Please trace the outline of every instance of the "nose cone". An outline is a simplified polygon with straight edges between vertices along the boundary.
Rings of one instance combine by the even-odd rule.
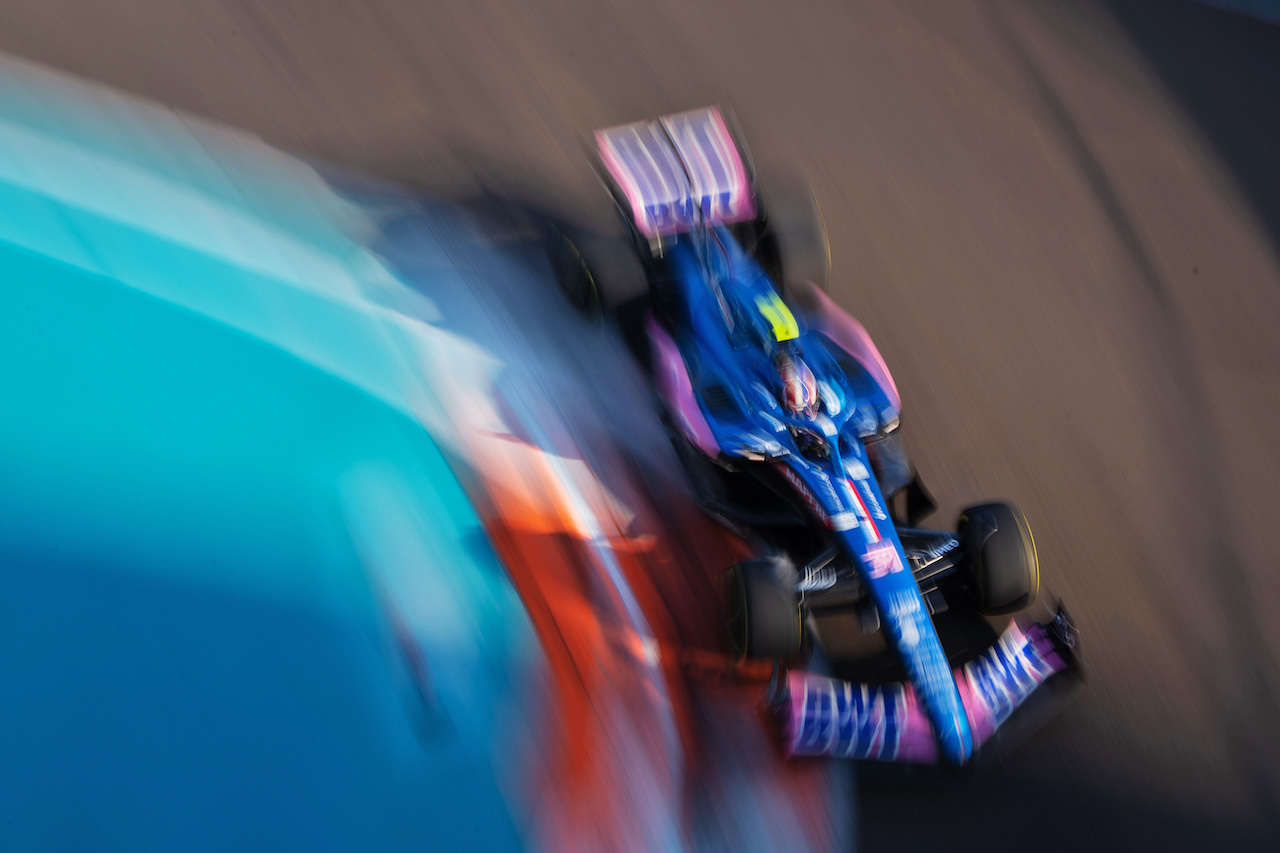
[[[972,757],[973,745],[971,733],[966,719],[962,716],[956,716],[951,719],[947,725],[939,730],[937,739],[940,753],[943,758],[950,763],[957,766],[963,765]]]

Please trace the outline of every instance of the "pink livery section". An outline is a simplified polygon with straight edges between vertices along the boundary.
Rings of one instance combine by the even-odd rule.
[[[784,743],[788,756],[825,756],[929,764],[937,762],[937,749],[929,721],[910,684],[897,683],[880,685],[856,684],[795,670],[788,675],[789,700],[784,705]],[[1040,684],[1068,667],[1049,634],[1047,626],[1036,623],[1025,629],[1014,622],[986,654],[953,672],[973,735],[975,749],[988,739]]]
[[[806,318],[812,328],[824,334],[834,343],[855,358],[878,384],[895,411],[901,412],[901,399],[895,383],[883,358],[863,326],[855,319],[845,312],[818,287],[810,285],[810,299],[813,304],[813,310],[806,313]]]
[[[645,328],[650,342],[653,371],[658,392],[681,433],[704,453],[713,458],[720,454],[720,446],[695,398],[686,366],[677,346],[668,333],[651,315],[646,315]]]

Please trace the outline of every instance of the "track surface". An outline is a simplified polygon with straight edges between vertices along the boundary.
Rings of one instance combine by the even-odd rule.
[[[1073,708],[1012,759],[1004,772],[973,787],[925,791],[863,783],[863,837],[868,849],[985,848],[1013,840],[1051,849],[1189,848],[1202,842],[1260,848],[1280,813],[1280,572],[1280,545],[1272,530],[1280,463],[1273,425],[1280,419],[1280,159],[1280,29],[1177,3],[718,2],[709,4],[370,0],[326,5],[303,2],[10,0],[0,10],[0,48],[259,133],[272,143],[452,195],[488,188],[611,227],[580,145],[590,128],[715,101],[733,105],[759,160],[797,166],[811,175],[833,239],[833,293],[876,335],[906,400],[910,444],[948,520],[967,501],[1011,496],[1033,521],[1047,584],[1069,602],[1086,638],[1091,680]]]

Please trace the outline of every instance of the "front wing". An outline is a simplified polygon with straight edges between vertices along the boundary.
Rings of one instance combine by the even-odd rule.
[[[927,716],[909,683],[876,685],[855,684],[808,672],[794,671],[787,675],[786,692],[778,706],[782,718],[784,746],[788,756],[825,756],[927,764],[938,763],[938,747]],[[1061,609],[1054,621],[1023,626],[1015,621],[985,654],[952,672],[966,712],[976,752],[1039,687],[1051,679],[1077,672],[1075,630]]]

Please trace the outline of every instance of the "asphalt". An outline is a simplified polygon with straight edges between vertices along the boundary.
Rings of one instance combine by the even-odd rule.
[[[1089,681],[1072,706],[985,780],[941,787],[862,781],[862,834],[866,849],[991,849],[1014,843],[1042,849],[1267,848],[1280,822],[1280,541],[1272,528],[1280,463],[1274,428],[1280,412],[1280,27],[1175,2],[925,2],[921,0],[684,2],[308,2],[9,0],[0,7],[0,49],[250,131],[281,147],[452,197],[498,192],[607,231],[611,215],[586,163],[583,140],[592,128],[714,102],[732,107],[759,161],[800,169],[810,177],[832,236],[832,292],[876,337],[902,391],[909,445],[948,522],[963,504],[1004,496],[1018,502],[1033,524],[1047,588],[1067,601],[1083,633]]]

